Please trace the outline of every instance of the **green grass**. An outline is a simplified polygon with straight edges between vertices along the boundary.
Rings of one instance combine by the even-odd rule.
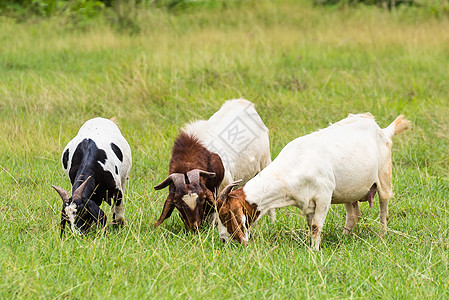
[[[449,20],[426,18],[415,8],[391,13],[375,8],[340,9],[313,7],[305,3],[254,1],[245,4],[172,14],[157,10],[141,11],[137,17],[140,33],[117,32],[99,18],[98,25],[81,31],[65,29],[63,19],[56,18],[37,22],[16,23],[5,17],[0,21],[0,298],[230,298],[442,298],[449,297],[448,241],[449,185],[449,94]],[[248,247],[221,243],[216,229],[209,227],[197,235],[186,233],[176,213],[156,230],[151,226],[159,216],[167,191],[154,191],[152,187],[166,177],[172,144],[180,126],[193,119],[208,118],[226,99],[244,97],[256,103],[257,109],[270,131],[272,158],[291,140],[344,118],[348,113],[371,112],[383,128],[401,113],[414,122],[414,129],[394,139],[393,151],[395,196],[391,199],[389,230],[384,239],[379,239],[378,202],[371,208],[362,204],[362,217],[352,237],[341,235],[345,219],[344,206],[332,206],[326,221],[321,252],[312,252],[305,219],[296,208],[280,209],[275,225],[262,218]],[[64,147],[86,120],[95,116],[117,117],[122,131],[133,151],[133,167],[126,193],[125,212],[127,227],[103,235],[94,231],[82,239],[66,234],[66,239],[59,240],[60,199],[51,184],[70,189],[69,180],[63,175],[60,158]]]

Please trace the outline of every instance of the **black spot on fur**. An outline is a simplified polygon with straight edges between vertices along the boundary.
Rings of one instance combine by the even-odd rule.
[[[121,162],[123,162],[123,156],[122,152],[118,146],[116,144],[112,143],[111,142],[111,147],[113,151]]]
[[[69,149],[68,149],[64,152],[63,157],[63,159],[62,160],[64,169],[67,169],[68,165],[69,153]]]
[[[105,164],[107,157],[106,152],[104,150],[100,150],[100,148],[97,153],[97,161],[101,162],[101,163]]]
[[[118,190],[116,197],[116,206],[120,206],[123,198],[123,194],[119,191]]]
[[[118,174],[118,169],[116,165],[115,168],[115,172],[118,176],[119,172]]]

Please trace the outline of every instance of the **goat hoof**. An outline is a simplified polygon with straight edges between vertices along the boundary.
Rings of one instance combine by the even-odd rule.
[[[125,223],[124,219],[115,219],[117,220],[113,220],[112,225],[115,227],[122,227],[126,224]]]

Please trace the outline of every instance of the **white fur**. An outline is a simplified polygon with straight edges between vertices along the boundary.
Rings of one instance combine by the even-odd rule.
[[[68,177],[73,155],[78,145],[83,139],[88,138],[92,139],[96,144],[97,147],[105,151],[107,156],[106,164],[102,166],[105,171],[109,171],[113,176],[119,190],[123,192],[132,164],[131,150],[129,145],[114,122],[110,120],[98,117],[89,120],[83,124],[78,133],[67,145],[64,150],[63,155],[68,148],[69,150],[68,168],[64,170]],[[112,143],[116,144],[121,149],[123,156],[123,162],[120,161],[112,150],[110,144]],[[115,172],[115,166],[118,166],[119,170],[119,176]]]
[[[229,242],[230,240],[230,235],[227,230],[227,229],[222,223],[219,217],[216,218],[217,222],[219,231],[220,238],[225,242]]]
[[[218,193],[231,182],[242,179],[242,185],[252,178],[271,163],[271,158],[268,133],[267,128],[255,109],[254,104],[247,100],[243,99],[227,100],[218,111],[210,117],[207,121],[203,120],[195,121],[187,125],[182,129],[186,132],[194,136],[210,151],[218,154],[223,162],[225,172],[223,180],[217,192]],[[269,213],[270,220],[274,223],[275,215],[274,210]]]
[[[192,211],[194,210],[197,205],[197,201],[198,195],[197,193],[190,193],[183,196],[182,199],[189,207]]]
[[[69,205],[64,208],[66,209],[64,209],[67,216],[71,225],[72,232],[76,232],[75,221],[77,209],[75,203],[70,203]]]
[[[244,214],[241,218],[241,222],[242,222],[244,228],[243,237],[243,241],[247,242],[249,241],[250,233],[250,232],[246,225],[246,217]]]
[[[373,184],[377,185],[381,209],[382,234],[386,229],[387,209],[388,199],[392,196],[391,185],[391,139],[395,132],[391,125],[384,130],[379,127],[371,114],[352,115],[324,129],[296,139],[287,144],[275,160],[265,169],[243,187],[247,201],[251,204],[255,203],[261,212],[260,217],[271,209],[289,206],[297,206],[308,219],[309,225],[317,229],[316,234],[312,233],[312,247],[318,251],[320,240],[320,233],[330,205],[334,203],[345,203],[348,216],[346,226],[349,231],[354,227],[360,214],[358,207],[354,208],[351,203],[359,200],[367,194]],[[224,228],[219,228],[221,235]]]

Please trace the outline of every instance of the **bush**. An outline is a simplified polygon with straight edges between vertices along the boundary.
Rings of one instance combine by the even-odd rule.
[[[105,5],[102,1],[96,0],[3,0],[0,4],[0,14],[8,15],[21,18],[28,17],[34,15],[45,17],[49,17],[56,14],[66,14],[82,16],[87,18],[91,18],[97,15],[101,12]]]
[[[438,17],[445,16],[449,16],[449,0],[313,0],[314,5],[325,5],[348,6],[356,6],[360,4],[369,5],[375,5],[390,10],[395,9],[401,7],[413,7],[421,11],[430,15]]]
[[[314,0],[315,5],[336,5],[334,4],[353,5],[362,4],[369,5],[375,5],[383,7],[387,7],[389,8],[396,7],[402,5],[406,5],[411,6],[415,5],[415,1],[413,0]]]

